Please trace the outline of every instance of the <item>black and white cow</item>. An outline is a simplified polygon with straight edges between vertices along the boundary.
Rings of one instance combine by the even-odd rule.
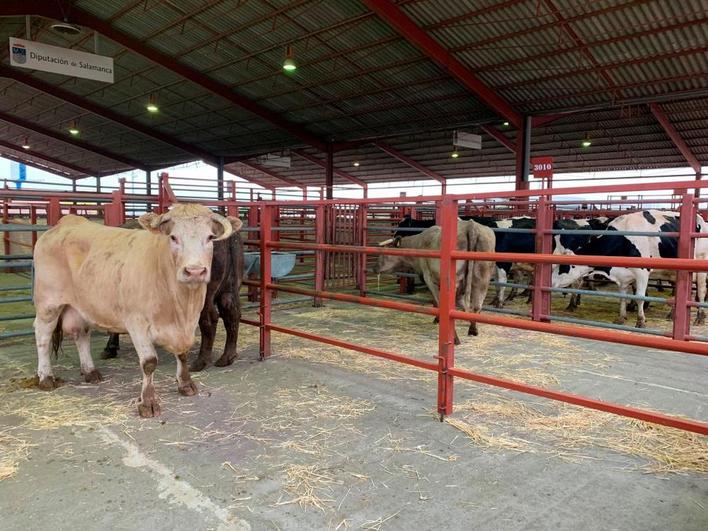
[[[662,233],[679,231],[679,215],[675,212],[648,210],[619,216],[610,222],[607,228],[608,233],[592,239],[585,245],[575,251],[576,255],[587,255],[629,257],[652,257],[677,258],[677,238],[656,236],[611,235],[611,231],[652,232]],[[560,265],[553,268],[553,287],[566,287],[583,278],[593,274],[598,274],[617,284],[619,292],[623,294],[628,293],[630,286],[634,285],[636,294],[645,297],[651,270],[646,268],[602,267]],[[706,294],[706,272],[699,272],[694,275],[697,288],[697,298],[699,302],[705,302]],[[708,259],[708,240],[699,238],[695,240],[694,255],[696,259]],[[623,297],[620,301],[619,318],[615,321],[621,325],[626,321],[627,303]],[[638,304],[638,314],[636,327],[643,328],[646,324],[643,304]],[[696,216],[697,232],[708,232],[708,226],[701,216]],[[705,311],[700,307],[696,319],[696,324],[702,324],[705,319]]]

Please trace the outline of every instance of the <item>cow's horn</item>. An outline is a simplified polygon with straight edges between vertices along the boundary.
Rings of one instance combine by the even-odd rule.
[[[394,238],[390,238],[390,239],[383,241],[378,244],[380,246],[386,246],[390,244],[394,241]]]
[[[231,222],[223,216],[215,213],[211,215],[211,219],[215,222],[219,223],[223,228],[224,232],[218,237],[213,241],[223,240],[231,236],[233,229]]]

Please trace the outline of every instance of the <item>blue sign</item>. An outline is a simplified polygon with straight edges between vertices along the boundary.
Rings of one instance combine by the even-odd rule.
[[[16,189],[21,189],[22,183],[26,181],[27,177],[27,169],[25,164],[15,162],[11,162],[11,178],[15,181]]]

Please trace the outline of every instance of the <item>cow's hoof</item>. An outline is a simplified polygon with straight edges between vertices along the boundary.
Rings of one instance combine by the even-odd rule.
[[[190,372],[199,372],[206,368],[209,364],[209,360],[206,360],[200,357],[198,357],[190,364],[189,369]]]
[[[118,355],[118,350],[116,349],[105,349],[101,352],[100,357],[102,359],[109,359],[116,358]]]
[[[461,343],[460,338],[456,336],[454,339],[454,344],[456,345],[460,345]]]
[[[38,389],[45,391],[51,391],[59,387],[59,381],[52,376],[47,376],[40,379],[38,383]]]
[[[700,313],[696,318],[694,322],[694,325],[704,325],[705,323],[705,314],[701,315]]]
[[[496,297],[491,301],[491,305],[496,308],[502,308],[502,304],[498,297]]]
[[[638,320],[636,323],[635,327],[638,328],[646,328],[646,324],[644,320]]]
[[[673,311],[670,311],[667,315],[665,319],[669,321],[672,321],[673,319]]]
[[[238,358],[237,354],[232,355],[228,355],[224,354],[219,358],[218,358],[214,364],[217,367],[226,367],[231,365]]]
[[[626,318],[618,318],[613,321],[614,324],[622,325],[625,324],[626,320]]]
[[[178,386],[178,391],[181,395],[186,396],[193,396],[199,393],[196,385],[190,378],[190,380],[181,385]]]
[[[470,325],[469,329],[468,330],[468,335],[471,336],[478,336],[479,334],[477,327],[474,325]]]
[[[89,373],[84,375],[84,378],[85,382],[92,384],[96,384],[100,383],[103,379],[101,373],[96,369],[95,369],[90,372]]]
[[[434,319],[433,324],[439,324],[439,318],[437,315]]]
[[[162,413],[158,401],[154,398],[138,402],[138,410],[140,417],[145,418],[150,418],[158,416]]]

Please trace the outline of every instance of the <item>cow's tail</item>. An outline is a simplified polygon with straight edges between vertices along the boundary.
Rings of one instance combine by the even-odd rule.
[[[57,324],[52,334],[51,343],[51,347],[53,355],[55,360],[58,359],[58,354],[61,349],[62,345],[63,337],[63,330],[62,315],[58,319]]]

